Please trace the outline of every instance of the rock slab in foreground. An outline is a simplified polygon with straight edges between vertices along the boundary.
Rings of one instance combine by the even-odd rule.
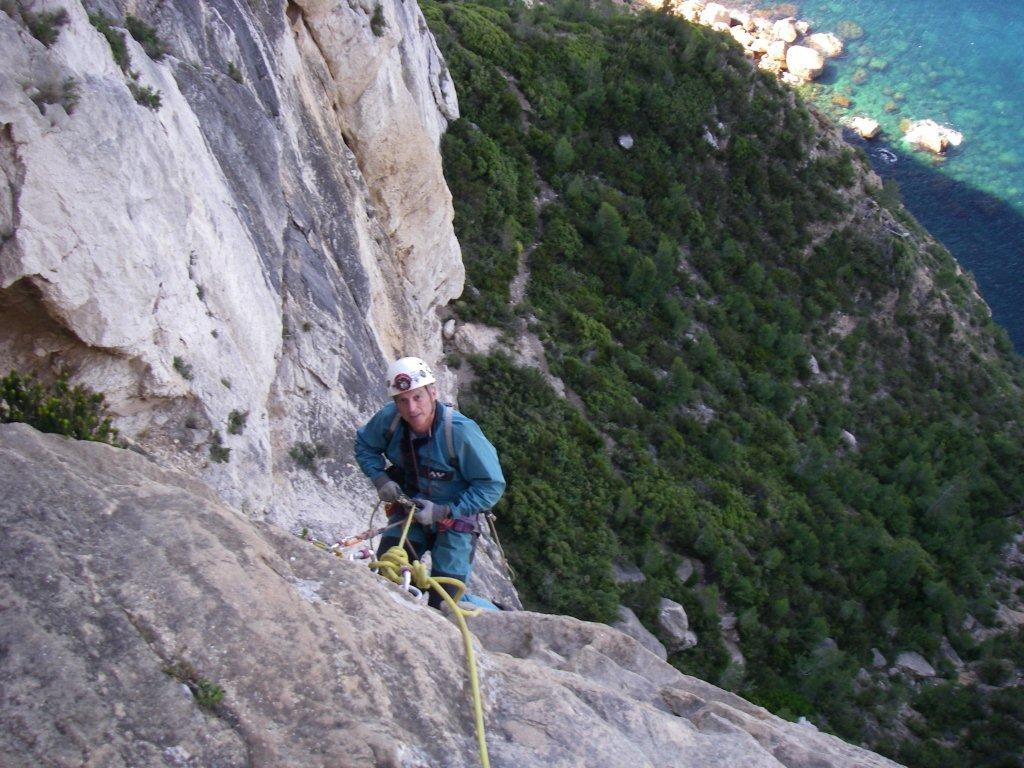
[[[0,750],[9,764],[40,766],[288,766],[462,768],[478,765],[459,633],[442,615],[413,603],[360,565],[341,561],[276,528],[252,523],[221,503],[206,486],[122,450],[38,433],[23,425],[0,425],[0,473],[6,485],[0,504],[0,563]],[[659,766],[890,766],[894,763],[813,730],[786,722],[732,695],[680,673],[619,631],[569,618],[516,612],[474,618],[492,766],[496,768]],[[224,700],[212,711],[203,710],[165,668],[178,661],[224,688]]]

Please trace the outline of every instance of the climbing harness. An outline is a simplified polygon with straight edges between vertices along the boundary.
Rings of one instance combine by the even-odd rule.
[[[402,530],[398,543],[390,548],[377,559],[370,562],[369,566],[372,570],[400,587],[418,599],[430,590],[436,592],[447,604],[462,634],[473,702],[477,741],[482,768],[490,768],[484,726],[483,711],[472,637],[465,619],[480,614],[483,608],[465,609],[458,604],[466,594],[466,586],[462,581],[449,577],[432,577],[427,567],[418,559],[411,561],[405,545],[414,517],[415,502],[403,496],[397,503],[405,507],[409,513],[404,519],[378,529],[372,527],[373,516],[376,512],[376,506],[371,516],[371,524],[368,530],[332,545],[313,539],[304,529],[303,537],[315,545],[342,558],[342,549],[365,541],[391,528],[402,525]],[[373,557],[372,550],[365,548],[349,559],[366,559]],[[446,585],[453,588],[454,596],[445,589]]]

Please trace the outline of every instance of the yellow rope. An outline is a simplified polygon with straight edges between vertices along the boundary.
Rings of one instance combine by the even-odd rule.
[[[463,638],[473,700],[477,739],[482,768],[490,768],[484,728],[483,711],[471,634],[464,618],[480,614],[481,609],[464,610],[458,604],[466,590],[466,585],[460,580],[448,577],[432,577],[424,564],[418,560],[411,563],[404,545],[414,517],[411,511],[405,523],[398,544],[390,548],[377,560],[370,563],[370,567],[378,570],[379,574],[396,584],[403,585],[403,576],[408,571],[412,584],[422,591],[433,589],[448,605],[456,620]],[[455,587],[455,596],[450,595],[444,588],[445,584]]]

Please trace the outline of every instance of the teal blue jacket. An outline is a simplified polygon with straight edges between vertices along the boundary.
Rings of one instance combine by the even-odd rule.
[[[492,508],[502,496],[506,485],[496,451],[473,420],[455,410],[452,416],[452,441],[456,463],[451,463],[444,432],[444,413],[450,407],[438,401],[429,438],[417,447],[415,456],[418,473],[419,495],[439,504],[448,506],[454,518],[465,517]],[[373,481],[386,474],[387,461],[407,472],[402,444],[407,439],[408,428],[402,419],[392,435],[387,434],[395,420],[397,409],[394,403],[388,403],[356,432],[355,455],[361,470]]]

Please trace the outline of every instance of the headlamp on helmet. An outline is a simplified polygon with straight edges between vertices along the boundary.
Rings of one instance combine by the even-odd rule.
[[[392,363],[388,368],[386,384],[390,397],[437,382],[429,366],[421,359],[417,357],[403,357]]]

